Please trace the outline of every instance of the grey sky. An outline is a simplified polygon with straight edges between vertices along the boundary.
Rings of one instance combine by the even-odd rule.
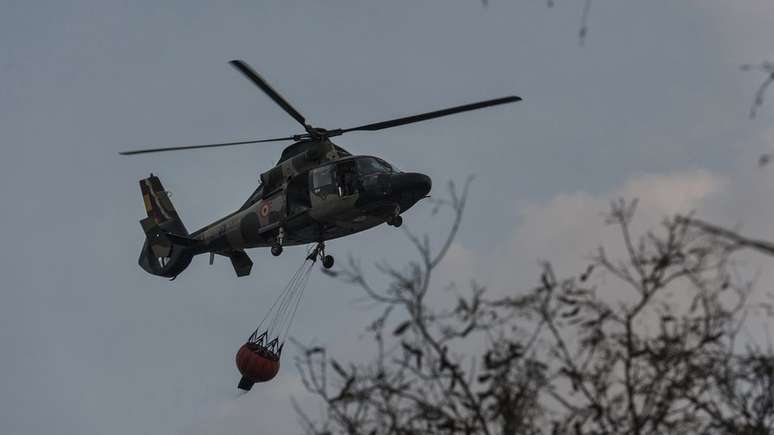
[[[701,208],[723,224],[742,224],[757,236],[774,238],[769,200],[772,176],[753,167],[758,154],[774,149],[774,95],[754,121],[746,118],[760,76],[739,71],[739,65],[774,57],[774,8],[769,1],[594,1],[585,49],[576,47],[581,2],[560,1],[550,10],[543,1],[496,1],[483,9],[478,1],[343,1],[126,2],[98,1],[3,2],[0,17],[0,177],[3,201],[0,312],[0,433],[120,434],[266,432],[267,425],[280,434],[298,432],[288,398],[292,393],[314,412],[317,406],[302,393],[289,357],[277,380],[238,397],[233,354],[302,259],[302,249],[289,249],[277,260],[264,251],[249,252],[256,264],[250,279],[236,279],[230,265],[220,260],[213,268],[201,257],[173,283],[147,275],[135,264],[142,238],[138,220],[144,215],[137,180],[152,171],[161,177],[188,228],[199,227],[239,206],[256,185],[258,173],[276,162],[281,144],[128,158],[116,155],[123,149],[279,136],[299,132],[295,122],[225,63],[232,58],[246,59],[316,125],[330,128],[345,127],[510,94],[524,96],[521,103],[375,133],[353,133],[335,141],[352,152],[380,155],[402,168],[431,174],[439,196],[447,180],[477,174],[464,226],[443,280],[478,278],[496,287],[509,282],[532,283],[538,258],[570,258],[551,218],[585,237],[571,242],[591,251],[598,233],[583,231],[612,195],[644,195],[667,212],[683,206]],[[298,339],[326,344],[343,360],[361,357],[369,342],[358,339],[368,314],[356,300],[358,293],[315,272],[292,332]],[[381,259],[399,261],[412,251],[394,228],[382,227],[329,245],[341,260],[354,253],[366,264]],[[443,233],[443,229],[421,204],[406,215],[406,223],[418,232]]]

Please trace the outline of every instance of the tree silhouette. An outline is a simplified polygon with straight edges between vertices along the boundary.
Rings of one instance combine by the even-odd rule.
[[[691,217],[666,218],[659,229],[634,237],[631,228],[636,202],[615,201],[606,220],[620,229],[623,257],[614,259],[601,247],[582,274],[560,279],[549,263],[544,264],[537,286],[490,298],[486,288],[474,283],[466,294],[458,294],[444,308],[428,301],[433,273],[449,249],[460,225],[468,192],[468,182],[458,191],[451,184],[449,199],[437,203],[453,213],[453,224],[439,251],[432,252],[428,238],[407,233],[420,258],[397,268],[382,264],[377,266],[390,280],[385,288],[374,287],[356,260],[332,275],[361,289],[369,299],[381,307],[381,314],[366,328],[373,338],[373,357],[368,361],[343,364],[328,356],[324,347],[304,347],[296,362],[306,389],[321,399],[328,418],[313,422],[301,408],[296,408],[307,433],[382,434],[505,434],[700,433],[769,434],[774,427],[774,356],[751,341],[737,338],[747,311],[751,285],[734,278],[733,255],[746,245],[695,224]]]

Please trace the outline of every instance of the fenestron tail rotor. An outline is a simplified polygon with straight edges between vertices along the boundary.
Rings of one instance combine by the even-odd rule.
[[[463,105],[430,112],[383,121],[350,128],[328,130],[310,126],[302,114],[297,110],[275,90],[257,73],[248,66],[244,61],[232,59],[229,63],[255,84],[288,114],[304,127],[305,133],[280,138],[242,141],[200,145],[194,145],[135,150],[120,152],[121,155],[130,155],[191,149],[211,148],[281,141],[321,140],[355,131],[376,131],[468,111],[499,105],[521,101],[519,96],[510,96]]]

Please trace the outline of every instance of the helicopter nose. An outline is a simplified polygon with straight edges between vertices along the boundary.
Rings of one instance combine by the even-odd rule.
[[[414,196],[415,200],[425,197],[430,191],[432,186],[432,182],[429,176],[419,173],[402,173],[394,175],[392,186],[395,191]]]

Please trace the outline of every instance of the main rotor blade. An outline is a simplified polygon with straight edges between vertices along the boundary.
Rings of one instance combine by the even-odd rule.
[[[492,106],[521,101],[522,99],[516,95],[469,104],[421,114],[370,124],[352,128],[331,131],[332,135],[337,135],[352,131],[374,131],[426,120],[445,116],[466,111],[470,111]]]
[[[296,140],[299,136],[292,136],[290,137],[276,138],[272,139],[256,140],[233,142],[212,144],[169,147],[162,148],[146,149],[134,150],[119,152],[120,155],[131,155],[149,153],[172,151],[181,150],[206,148],[210,148],[232,146],[259,143],[281,141]]]
[[[243,60],[233,60],[228,62],[259,87],[277,104],[306,129],[307,127],[305,119],[300,113],[277,92],[262,78],[254,71]]]

